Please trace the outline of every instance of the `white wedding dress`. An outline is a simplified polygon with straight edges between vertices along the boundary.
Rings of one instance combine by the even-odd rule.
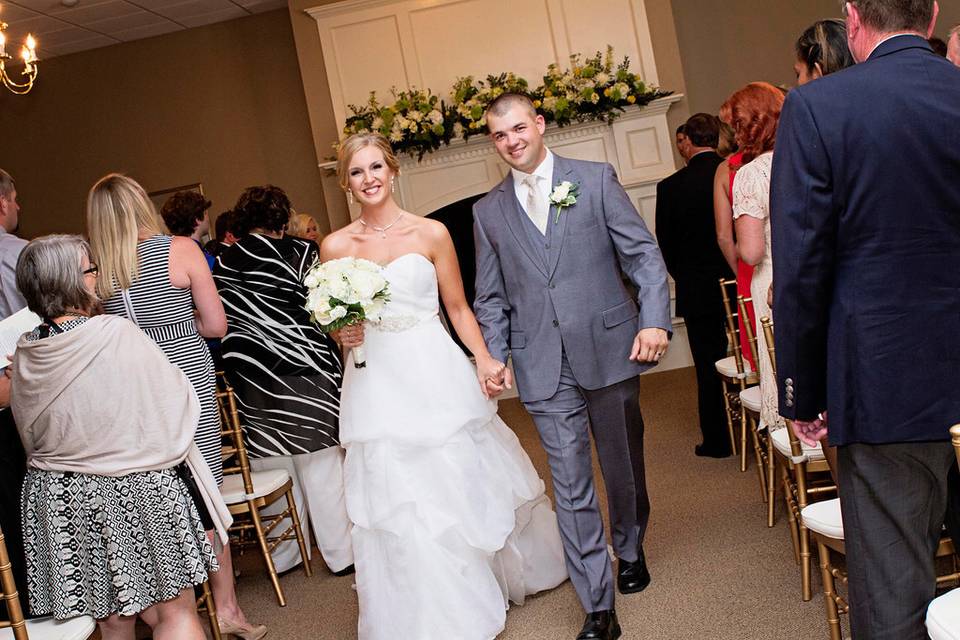
[[[359,599],[359,639],[364,640],[490,640],[503,630],[508,602],[522,603],[525,595],[560,585],[567,577],[557,519],[544,492],[544,485],[515,435],[496,414],[496,404],[482,395],[473,366],[444,330],[438,315],[438,288],[435,267],[425,256],[409,252],[383,267],[391,298],[381,323],[365,327],[366,368],[356,369],[350,357],[346,365],[341,408],[341,440],[346,452],[344,478],[347,510],[351,521]]]

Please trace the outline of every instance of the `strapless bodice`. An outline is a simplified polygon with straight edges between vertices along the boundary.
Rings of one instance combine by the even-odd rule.
[[[386,304],[380,321],[369,323],[369,329],[394,332],[404,331],[438,316],[439,307],[437,274],[433,263],[423,255],[418,253],[405,253],[383,266],[383,273],[388,283],[390,301]]]

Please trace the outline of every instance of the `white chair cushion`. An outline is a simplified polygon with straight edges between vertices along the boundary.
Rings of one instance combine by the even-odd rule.
[[[774,445],[778,453],[789,459],[793,459],[788,430],[791,427],[787,426],[773,431],[772,436]],[[822,460],[824,456],[821,445],[818,443],[813,447],[809,447],[808,445],[801,443],[801,447],[804,455],[810,460]]]
[[[30,640],[86,640],[95,632],[96,623],[93,617],[81,616],[61,621],[57,621],[52,618],[44,618],[27,621],[27,630]],[[0,633],[0,640],[13,640],[14,636],[12,629],[2,629]]]
[[[834,539],[843,540],[844,535],[840,503],[839,498],[818,502],[809,505],[802,510],[801,515],[803,525],[809,530]]]
[[[742,390],[739,395],[742,406],[753,412],[758,413],[760,412],[762,402],[760,388],[758,385]]]
[[[282,487],[290,477],[287,471],[282,469],[272,469],[274,470],[256,471],[251,473],[254,491],[252,497],[256,498],[265,496]],[[243,478],[240,473],[225,475],[221,491],[224,501],[229,505],[242,503],[248,499],[244,491]]]
[[[928,608],[926,620],[926,627],[931,640],[960,640],[960,588],[956,588],[932,601]]]
[[[716,370],[723,376],[731,378],[736,378],[739,374],[737,368],[735,356],[729,356],[716,362],[715,365]],[[746,373],[750,373],[752,370],[748,361],[744,358],[743,363],[744,369]]]

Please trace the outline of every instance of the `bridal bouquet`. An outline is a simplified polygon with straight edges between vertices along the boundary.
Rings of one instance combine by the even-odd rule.
[[[381,266],[366,259],[347,257],[321,263],[317,262],[311,267],[303,281],[308,290],[305,308],[310,314],[310,318],[322,332],[327,333],[367,320],[379,322],[384,306],[389,300],[388,281],[383,277]],[[355,367],[362,368],[367,364],[362,346],[352,348]]]

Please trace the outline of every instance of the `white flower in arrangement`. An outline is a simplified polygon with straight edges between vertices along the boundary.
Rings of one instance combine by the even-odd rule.
[[[395,127],[390,131],[389,139],[393,142],[401,142],[404,136],[402,131]]]
[[[382,117],[376,117],[372,122],[372,130],[379,131],[384,125],[384,121]]]
[[[444,119],[443,114],[439,110],[435,109],[428,114],[429,120],[434,124],[441,124]]]
[[[313,265],[304,278],[304,284],[308,289],[304,308],[310,313],[311,320],[325,333],[368,320],[379,320],[385,304],[389,301],[389,287],[380,266],[368,260],[347,257]],[[354,363],[357,368],[365,367],[365,357],[361,346],[353,350]]]
[[[412,123],[412,121],[402,115],[397,114],[394,122],[398,125],[401,130],[408,129]]]
[[[595,84],[599,86],[603,86],[607,85],[610,81],[610,77],[607,73],[603,72],[598,72],[594,78]]]
[[[464,128],[461,122],[456,122],[453,127],[453,134],[455,138],[459,138],[463,137],[464,133]]]
[[[593,92],[590,97],[590,101],[595,104],[597,104],[598,103],[600,99],[600,95],[598,93],[594,92]]]
[[[409,110],[406,117],[415,122],[420,122],[423,118],[423,113],[417,110]]]
[[[576,204],[580,186],[569,181],[563,181],[555,186],[549,198],[550,203],[556,208],[555,224],[559,222],[559,218],[561,213],[564,208],[568,208]]]

